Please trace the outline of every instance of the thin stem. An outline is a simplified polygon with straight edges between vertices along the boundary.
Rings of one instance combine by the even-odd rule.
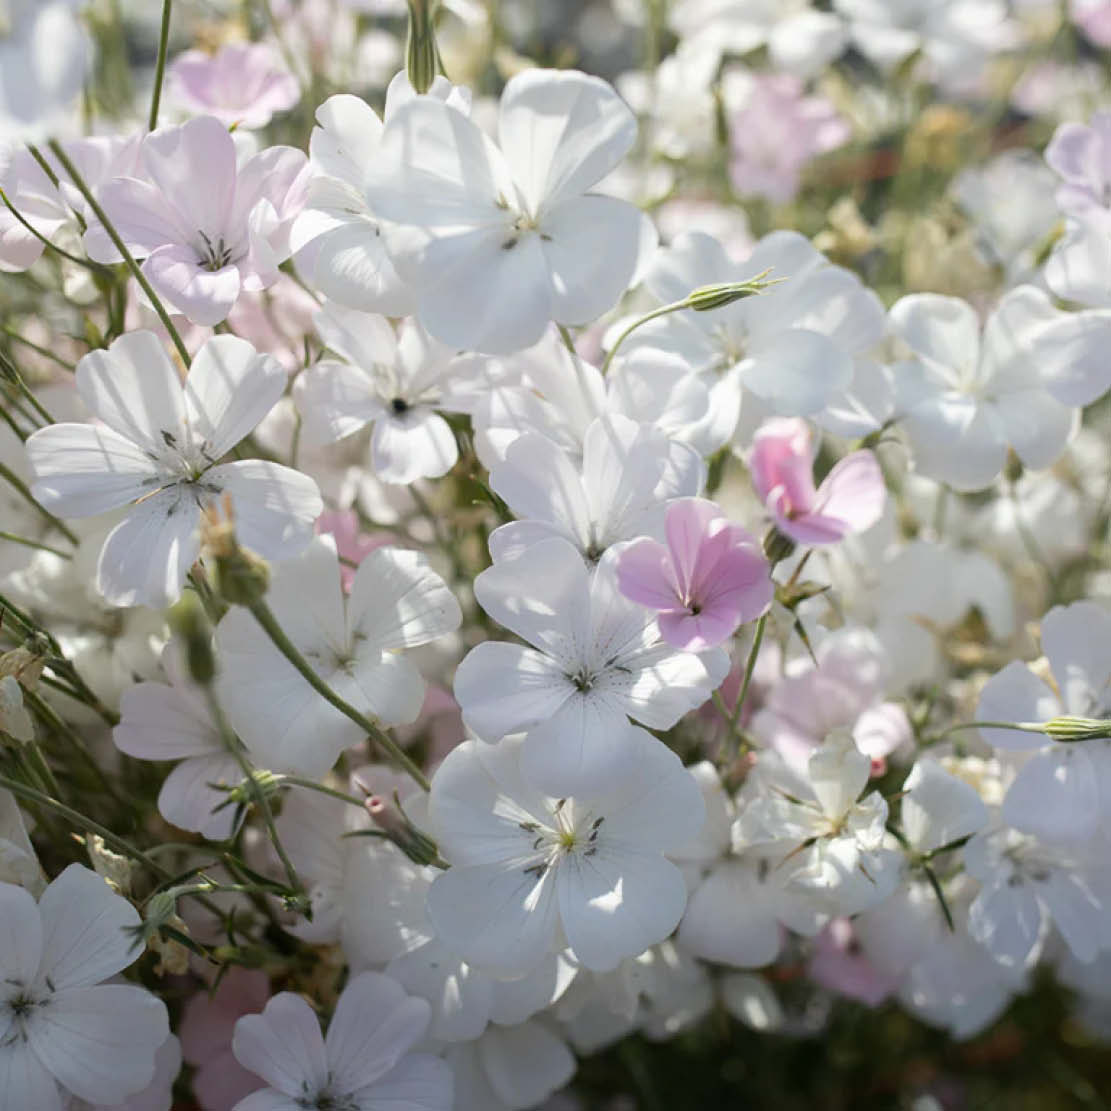
[[[953,725],[939,733],[924,739],[922,745],[931,745],[937,743],[951,735],[958,732],[971,729],[991,728],[1004,729],[1042,735],[1048,737],[1045,731],[1044,724],[1032,723],[989,721],[973,721]]]
[[[250,784],[254,802],[263,818],[271,841],[286,873],[291,889],[297,892],[303,891],[296,869],[288,856],[278,833],[274,817],[265,793],[255,778],[254,770],[244,755],[238,741],[227,722],[210,683],[205,688],[209,711],[227,750],[236,762],[245,778]]]
[[[619,334],[606,356],[601,368],[601,374],[606,374],[618,350],[627,337],[634,331],[650,321],[665,315],[691,307],[688,298],[661,306],[634,320]]]
[[[711,696],[711,700],[715,708],[729,729],[730,736],[737,740],[737,756],[744,755],[752,746],[751,739],[745,730],[741,729],[733,717],[725,702],[720,690],[714,690]]]
[[[430,783],[419,767],[383,730],[339,696],[325,681],[320,678],[289,639],[269,608],[262,599],[247,607],[278,649],[322,697],[367,733],[370,738],[383,749],[426,791],[430,790]]]
[[[186,368],[191,365],[191,356],[165,307],[87,184],[77,169],[56,140],[50,140],[49,146],[101,224],[142,290],[150,301],[176,348]]]
[[[28,438],[28,433],[22,430],[11,414],[4,408],[0,405],[0,417],[4,422],[12,431],[15,436],[19,439],[21,443],[25,443]]]
[[[750,649],[737,698],[730,717],[730,727],[735,731],[751,682],[769,615],[765,614],[758,619],[755,627],[753,643]]]
[[[157,127],[167,55],[172,7],[172,0],[163,0],[163,4],[160,37],[148,125],[148,131],[154,131]]]
[[[26,220],[13,204],[4,191],[0,188],[0,199],[19,223],[46,247],[61,257],[98,275],[110,275],[108,268],[87,258],[82,258],[71,253],[60,247],[45,236]]]
[[[109,845],[128,856],[139,861],[163,878],[170,878],[172,873],[142,851],[110,830],[46,794],[0,774],[0,786],[17,796],[44,807],[64,818],[78,829],[85,829],[100,836]]]
[[[70,554],[44,543],[4,531],[0,531],[0,540],[7,541],[52,554],[67,560],[73,559]]]
[[[76,365],[62,358],[48,349],[27,339],[14,330],[11,326],[4,324],[1,329],[7,336],[34,351],[38,354],[53,361],[65,369],[73,373],[76,369]]]
[[[564,344],[572,355],[576,355],[577,353],[573,339],[567,327],[559,323],[557,327]]]
[[[6,369],[9,377],[19,392],[32,407],[37,414],[48,424],[58,423],[50,413],[38,400],[27,386],[17,366],[4,353],[0,351],[0,362]]]
[[[59,519],[52,514],[36,500],[31,491],[21,479],[4,464],[0,462],[0,477],[8,482],[20,495],[26,501],[36,509],[75,546],[79,543],[78,537]]]
[[[364,801],[348,793],[328,787],[313,780],[297,776],[284,774],[277,777],[277,782],[281,785],[295,786],[315,791],[360,808],[365,809]]]

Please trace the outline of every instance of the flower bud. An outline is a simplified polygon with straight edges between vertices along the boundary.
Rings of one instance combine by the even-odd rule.
[[[696,311],[710,311],[727,306],[739,300],[759,293],[764,289],[782,279],[763,281],[770,271],[766,270],[760,274],[743,282],[730,282],[701,286],[691,291],[686,300],[688,307]]]
[[[1069,742],[1111,738],[1111,721],[1104,721],[1077,716],[1063,715],[1041,724],[1041,728],[1046,735],[1058,741]]]
[[[794,540],[782,533],[773,526],[768,531],[763,538],[762,545],[764,553],[771,564],[775,564],[789,557],[795,549],[796,545]]]
[[[446,866],[440,858],[437,843],[412,823],[405,814],[395,791],[393,804],[381,796],[371,795],[365,801],[364,806],[375,823],[386,835],[410,860],[421,866],[434,865],[442,868]]]
[[[186,591],[168,613],[168,620],[171,628],[183,644],[187,671],[193,681],[202,686],[208,686],[215,678],[216,666],[212,643],[212,630],[202,603],[194,591]]]
[[[240,546],[235,535],[233,510],[230,499],[225,496],[222,511],[214,506],[208,509],[202,522],[202,545],[213,561],[215,592],[229,604],[249,606],[261,600],[268,591],[270,579],[269,565],[258,555]]]
[[[428,91],[441,67],[439,54],[433,29],[433,12],[436,0],[408,0],[409,17],[406,50],[406,69],[409,82],[417,93],[423,94]]]

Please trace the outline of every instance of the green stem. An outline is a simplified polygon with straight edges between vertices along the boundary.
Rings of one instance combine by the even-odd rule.
[[[148,131],[154,131],[157,127],[167,55],[172,7],[172,0],[163,0],[163,4],[160,37],[148,125]]]
[[[56,140],[49,140],[50,148],[104,228],[116,249],[127,265],[133,276],[151,303],[175,346],[186,368],[191,365],[191,357],[181,337],[165,307],[87,184],[77,169]]]
[[[572,355],[576,355],[577,353],[573,339],[567,327],[559,323],[557,327],[564,344]]]
[[[46,794],[0,774],[0,786],[18,797],[44,807],[68,821],[77,829],[83,829],[98,835],[110,846],[140,862],[164,879],[173,875],[144,852],[110,830]]]
[[[40,542],[5,531],[0,531],[0,540],[16,543],[30,548],[47,552],[67,560],[72,559],[71,555],[61,550]]]
[[[312,790],[365,810],[364,801],[350,794],[326,786],[313,780],[297,776],[283,774],[277,777],[277,782],[281,785],[297,786],[305,789]]]
[[[50,413],[38,400],[27,386],[18,368],[11,359],[0,351],[0,363],[6,371],[8,377],[15,386],[21,395],[32,407],[37,415],[48,424],[58,423]]]
[[[731,729],[735,732],[746,697],[748,693],[768,619],[766,612],[758,620],[755,627],[753,643],[750,649],[737,698],[729,719]]]
[[[209,711],[227,750],[236,762],[245,778],[250,784],[255,804],[263,818],[271,841],[286,873],[290,888],[296,892],[302,892],[303,888],[295,868],[286,851],[279,836],[269,801],[254,776],[254,770],[244,755],[238,741],[227,722],[210,683],[205,688]]]
[[[425,791],[430,790],[430,783],[419,767],[383,730],[339,696],[325,681],[320,678],[289,639],[269,608],[262,599],[247,607],[278,649],[322,697],[367,733],[369,737],[392,757]]]
[[[57,364],[71,372],[76,371],[76,365],[65,360],[50,350],[23,337],[10,326],[5,324],[1,329],[7,336],[34,351],[38,354],[53,361]]]
[[[951,735],[958,732],[971,729],[991,728],[1006,729],[1028,733],[1039,734],[1048,737],[1042,724],[992,721],[973,721],[953,725],[939,733],[923,740],[923,745],[931,745],[937,743]]]
[[[0,477],[9,483],[23,499],[39,511],[41,515],[63,534],[68,540],[76,546],[79,542],[79,538],[59,519],[52,514],[37,501],[28,486],[4,464],[0,462]]]
[[[31,225],[15,207],[4,191],[0,188],[0,199],[19,223],[46,247],[61,257],[96,274],[105,275],[110,273],[108,268],[87,258],[82,258],[71,253],[58,246]]]
[[[634,320],[619,334],[606,356],[601,368],[601,374],[606,374],[619,348],[632,332],[651,321],[665,315],[690,308],[688,297],[684,299],[661,306]]]

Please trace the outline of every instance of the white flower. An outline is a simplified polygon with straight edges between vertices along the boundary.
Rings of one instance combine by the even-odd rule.
[[[304,547],[322,505],[315,483],[302,474],[268,461],[251,459],[221,464],[220,460],[256,426],[285,390],[286,373],[273,357],[257,354],[249,343],[231,335],[211,338],[199,351],[183,384],[156,334],[140,330],[120,336],[107,351],[90,352],[77,366],[77,388],[89,409],[103,424],[56,424],[32,434],[27,443],[37,500],[62,516],[94,516],[129,504],[133,508],[108,536],[101,551],[97,571],[97,588],[114,605],[167,606],[180,595],[184,578],[200,552],[199,525],[203,509],[230,494],[240,541],[266,558],[288,558]]]
[[[630,728],[625,747],[629,757],[622,781],[610,788],[559,799],[543,794],[524,777],[522,738],[510,737],[493,746],[469,740],[451,752],[434,776],[429,813],[433,833],[451,867],[436,878],[428,896],[428,913],[440,939],[474,965],[508,976],[520,976],[535,968],[545,955],[569,945],[579,963],[592,970],[607,970],[670,934],[682,914],[686,893],[681,874],[662,854],[694,836],[705,816],[699,787],[672,751],[642,730]]]
[[[0,932],[5,940],[0,949],[0,1101],[6,1107],[40,1111],[63,1111],[66,1092],[94,1103],[117,1104],[146,1087],[154,1077],[156,1052],[169,1035],[166,1007],[153,994],[131,984],[102,982],[128,967],[142,952],[127,931],[139,926],[138,912],[91,871],[74,863],[48,886],[38,903],[24,888],[0,883]]]
[[[532,647],[488,640],[471,650],[457,668],[454,689],[466,723],[485,741],[528,729],[523,756],[527,776],[555,796],[612,784],[628,770],[626,718],[660,730],[670,728],[688,711],[702,704],[726,675],[729,660],[721,648],[699,655],[675,650],[662,641],[653,614],[618,593],[615,570],[617,548],[610,549],[592,574],[575,548],[562,538],[543,539],[481,573],[474,582],[475,595],[485,611]]]
[[[502,95],[498,123],[500,150],[463,113],[432,97],[418,97],[401,107],[385,126],[379,149],[380,167],[367,191],[370,205],[380,219],[394,266],[419,296],[417,316],[432,335],[453,347],[497,354],[525,348],[538,341],[550,320],[572,325],[588,323],[613,306],[632,278],[641,248],[643,217],[629,203],[588,191],[620,162],[635,141],[636,127],[632,113],[605,81],[577,72],[533,69],[511,77]]]
[[[367,199],[366,189],[381,158],[382,121],[366,102],[348,93],[329,97],[316,111],[317,124],[310,138],[310,165],[313,171],[305,206],[290,234],[297,267],[315,288],[337,303],[355,309],[399,316],[413,312],[418,297],[399,277],[388,256],[381,230]],[[465,113],[469,106],[469,91],[454,86],[438,75],[427,93]],[[404,71],[393,78],[387,90],[384,116],[388,122],[400,106],[415,97]]]
[[[1041,722],[1066,714],[1089,718],[1111,718],[1111,613],[1095,602],[1085,601],[1051,609],[1041,621],[1041,643],[1056,682],[1056,691],[1020,662],[1014,660],[989,680],[981,692],[976,718],[985,721]],[[1107,827],[1105,800],[1111,790],[1111,741],[1056,742],[1034,733],[985,727],[979,731],[984,740],[997,748],[1029,754],[1009,788],[1002,807],[1003,821],[1017,829],[1050,840],[1084,839]]]
[[[407,996],[398,983],[379,973],[367,972],[352,979],[339,997],[325,1039],[313,1010],[302,997],[286,991],[272,997],[261,1014],[243,1016],[236,1023],[232,1046],[237,1061],[269,1085],[236,1103],[234,1111],[286,1111],[290,1108],[331,1108],[346,1111],[374,1111],[391,1106],[419,1111],[450,1111],[452,1104],[451,1068],[433,1055],[409,1052],[424,1036],[430,1016],[427,1002]]]
[[[78,16],[79,0],[15,0],[4,5],[5,24],[0,42],[0,134],[37,140],[53,130],[65,117],[81,91],[89,68],[92,53],[88,37]]]
[[[513,1026],[490,1026],[478,1040],[450,1047],[444,1055],[454,1074],[455,1096],[453,1111],[522,1111],[539,1106],[571,1080],[576,1070],[575,1058],[562,1038],[543,1022],[530,1020]]]
[[[524,433],[507,448],[504,461],[490,468],[490,485],[520,520],[498,527],[489,538],[490,553],[496,562],[542,539],[560,535],[574,544],[588,561],[596,561],[613,543],[661,531],[666,500],[700,493],[706,470],[698,453],[685,445],[671,442],[660,430],[614,414],[595,419],[585,431],[581,469],[557,444],[538,433]]]
[[[759,294],[710,312],[673,312],[643,325],[625,343],[630,350],[649,349],[678,356],[711,383],[710,421],[720,441],[728,440],[744,420],[738,437],[744,441],[766,415],[813,416],[822,410],[853,383],[853,355],[874,345],[882,336],[882,310],[874,295],[850,271],[831,265],[801,234],[778,230],[761,240],[743,264],[734,263],[716,240],[698,231],[681,235],[668,249],[658,252],[645,279],[648,289],[665,304],[681,300],[698,286],[748,280],[770,268],[770,278],[787,279]]]
[[[788,853],[777,866],[788,874],[791,888],[810,897],[814,908],[828,915],[852,915],[877,904],[890,895],[898,879],[899,856],[886,846],[887,803],[877,791],[863,794],[869,778],[871,759],[859,751],[848,731],[835,730],[809,758],[806,779],[794,783],[767,758],[758,765],[758,774],[769,776],[766,791],[751,799],[741,812],[737,833],[748,845],[778,845]]]
[[[39,896],[46,885],[41,867],[27,833],[22,814],[14,797],[7,790],[0,790],[0,883],[16,884],[25,888],[34,895]]]
[[[845,46],[846,34],[841,20],[834,13],[815,11],[808,0],[683,0],[669,10],[669,25],[682,38],[684,50],[709,53],[716,69],[724,54],[746,55],[766,45],[774,69],[791,72],[803,77],[814,76],[839,54]]]
[[[1040,956],[1051,922],[1055,924],[1075,958],[1086,963],[1093,960],[1105,942],[1107,904],[1094,892],[1086,870],[1073,854],[1057,850],[1013,829],[1000,828],[975,837],[964,850],[967,872],[983,885],[969,908],[969,931],[1001,965],[1019,969],[1031,967]]]
[[[311,446],[349,436],[373,422],[370,456],[374,471],[384,483],[408,484],[419,478],[437,478],[447,473],[459,458],[455,437],[440,411],[469,411],[484,382],[482,372],[493,367],[489,360],[459,355],[431,338],[416,322],[403,322],[398,336],[385,318],[329,304],[316,314],[315,327],[329,349],[342,356],[347,362],[325,359],[306,369],[298,378],[293,393],[304,424],[306,442]]]
[[[900,814],[903,831],[909,844],[919,853],[928,854],[970,837],[987,825],[989,819],[987,809],[979,795],[971,785],[950,774],[932,759],[918,759],[904,783]]]
[[[166,1111],[174,1105],[173,1087],[181,1070],[182,1054],[179,1039],[171,1033],[155,1053],[155,1075],[148,1086],[122,1103],[94,1104],[76,1098],[71,1100],[67,1111]]]
[[[355,708],[390,725],[412,723],[419,713],[425,693],[424,681],[415,666],[400,651],[429,642],[457,628],[462,621],[460,607],[442,579],[431,570],[421,553],[391,548],[378,548],[361,562],[345,606],[335,546],[328,537],[316,537],[300,558],[277,567],[268,597],[274,615],[293,644],[328,685]],[[359,742],[364,735],[360,727],[323,699],[275,646],[247,609],[235,608],[224,617],[216,630],[222,668],[218,681],[220,699],[235,730],[255,755],[272,767],[319,778],[331,767],[343,749]]]
[[[189,683],[174,652],[168,648],[163,654],[163,664],[171,683],[143,682],[125,689],[120,701],[120,723],[112,730],[116,748],[128,755],[147,760],[181,760],[163,782],[158,799],[158,809],[165,820],[182,829],[197,832],[210,840],[221,841],[230,836],[235,825],[236,807],[217,808],[228,799],[225,793],[211,784],[237,785],[243,778],[240,767],[225,745],[201,691]]]
[[[919,471],[964,492],[988,486],[1002,470],[1009,446],[1032,468],[1046,468],[1060,456],[1077,425],[1075,407],[1095,401],[1111,384],[1105,353],[1111,337],[1111,316],[1095,312],[1066,314],[1055,308],[1045,293],[1025,285],[1007,294],[985,324],[982,337],[975,311],[960,299],[933,294],[915,294],[902,298],[890,311],[893,332],[910,348],[912,359],[895,366],[896,405]]]

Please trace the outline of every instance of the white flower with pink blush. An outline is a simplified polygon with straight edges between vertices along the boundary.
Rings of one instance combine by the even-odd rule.
[[[176,127],[162,128],[147,135],[140,146],[138,175],[113,179],[100,188],[100,203],[130,252],[143,260],[143,272],[160,298],[197,325],[215,325],[225,319],[242,292],[256,292],[277,283],[280,265],[290,254],[290,230],[305,201],[308,177],[306,155],[292,147],[271,146],[238,165],[236,145],[226,126],[213,116],[202,116]],[[122,258],[100,223],[91,221],[84,241],[90,257],[101,263],[118,263]],[[194,176],[198,167],[204,167],[205,181],[199,188]]]
[[[303,997],[286,991],[272,997],[261,1014],[240,1017],[233,1038],[233,1051],[239,1063],[262,1078],[268,1086],[237,1102],[233,1111],[286,1111],[293,1108],[332,1108],[344,1111],[380,1111],[388,1107],[417,1111],[449,1111],[452,1105],[452,1073],[447,1063],[429,1054],[411,1052],[426,1034],[431,1016],[428,1002],[408,995],[395,980],[375,972],[366,972],[352,979],[339,997],[325,1038],[315,1013]]]
[[[168,98],[188,114],[213,116],[226,125],[252,130],[265,127],[276,113],[284,112],[295,105],[300,98],[300,88],[296,77],[287,70],[270,44],[236,42],[225,44],[213,55],[200,50],[189,50],[176,57],[166,73]]]
[[[752,75],[746,82],[729,119],[730,153],[729,175],[734,188],[740,195],[762,197],[776,204],[788,203],[798,193],[804,169],[815,157],[844,145],[851,138],[851,127],[825,97],[804,95],[803,82],[788,74]]]
[[[715,503],[699,498],[680,498],[668,505],[665,520],[666,544],[646,537],[633,542],[622,550],[617,561],[617,582],[623,596],[658,612],[659,627],[665,642],[687,651],[700,651],[723,644],[741,624],[755,619],[769,607],[773,594],[769,566],[756,540],[743,529],[729,521]]]
[[[813,479],[813,448],[810,428],[803,420],[778,418],[764,423],[756,434],[748,462],[755,490],[781,533],[800,544],[818,545],[835,543],[850,534],[865,531],[880,519],[886,499],[886,489],[881,469],[873,454],[866,450],[854,452],[842,458],[816,488]]]
[[[313,522],[323,508],[317,485],[302,473],[266,460],[248,459],[220,462],[260,422],[284,392],[288,376],[276,360],[233,335],[215,336],[199,350],[183,383],[158,337],[147,330],[125,333],[106,350],[93,351],[81,360],[76,371],[77,391],[100,424],[58,423],[39,430],[26,441],[36,499],[62,517],[96,516],[129,505],[131,510],[106,538],[97,565],[96,587],[112,605],[164,607],[176,600],[200,549],[199,527],[203,511],[226,496],[232,499],[239,539],[268,560],[293,557],[311,540]]]

